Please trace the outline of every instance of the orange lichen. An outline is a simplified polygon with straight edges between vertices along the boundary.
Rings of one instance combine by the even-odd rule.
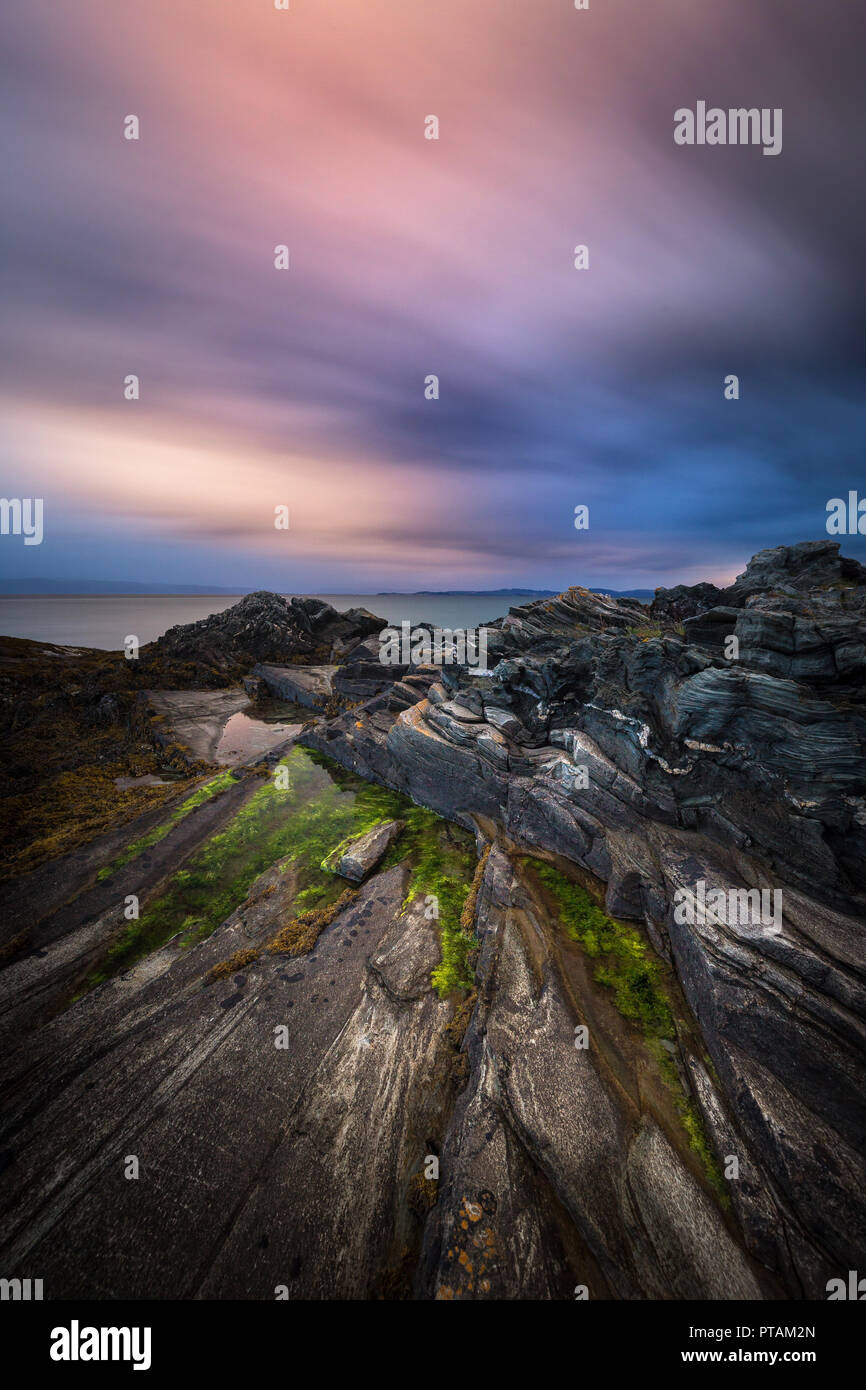
[[[206,983],[211,983],[226,978],[242,969],[257,959],[260,953],[257,948],[252,947],[239,950],[224,961],[219,963],[211,968],[206,977]]]
[[[305,954],[310,951],[321,933],[334,919],[357,895],[357,889],[346,889],[336,901],[329,906],[302,912],[290,921],[265,948],[271,953],[295,956]]]

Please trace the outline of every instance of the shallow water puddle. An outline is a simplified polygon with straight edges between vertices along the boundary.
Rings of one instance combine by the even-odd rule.
[[[269,699],[253,705],[244,690],[236,688],[216,691],[160,691],[147,693],[149,704],[154,714],[154,724],[166,734],[169,741],[178,742],[190,758],[217,765],[237,767],[254,763],[269,752],[277,750],[311,718],[311,712],[287,700]]]
[[[284,722],[278,717],[262,718],[244,711],[240,711],[230,716],[223,728],[214,755],[215,764],[226,766],[237,766],[257,760],[300,732],[309,714],[293,723]]]

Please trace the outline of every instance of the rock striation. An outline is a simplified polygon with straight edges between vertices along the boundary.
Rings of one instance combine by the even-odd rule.
[[[2,903],[18,942],[0,974],[3,1276],[44,1278],[48,1297],[272,1298],[279,1287],[295,1298],[529,1298],[818,1299],[866,1258],[866,570],[826,541],[761,551],[733,583],[659,589],[651,605],[576,588],[513,610],[487,629],[488,667],[379,664],[376,637],[384,622],[359,610],[341,615],[320,602],[253,594],[223,615],[165,634],[158,660],[223,681],[231,669],[250,692],[305,693],[314,712],[298,741],[475,833],[479,865],[453,913],[468,941],[466,990],[441,998],[430,980],[449,944],[437,928],[437,894],[414,894],[412,861],[396,862],[417,831],[411,810],[388,822],[331,849],[330,864],[360,886],[306,916],[311,939],[298,947],[283,940],[299,888],[293,861],[272,863],[207,939],[173,938],[69,1004],[99,951],[122,930],[129,894],[152,906],[198,845],[220,842],[230,816],[256,832],[247,812],[267,770],[252,768],[155,839],[156,810],[3,889]],[[555,907],[553,874],[577,884],[653,958],[671,1015],[651,1046]],[[694,907],[716,891],[724,903],[773,904],[772,920]],[[125,1154],[141,1157],[142,1182],[125,1181]]]
[[[823,1297],[826,1281],[863,1261],[866,1244],[866,947],[866,665],[866,569],[840,556],[833,541],[762,551],[727,591],[705,585],[658,592],[651,608],[574,589],[514,611],[490,630],[491,671],[450,668],[412,672],[397,688],[304,735],[304,741],[458,821],[494,824],[517,844],[565,857],[602,884],[609,913],[644,924],[659,953],[673,965],[707,1048],[707,1064],[692,1065],[690,1084],[721,1157],[736,1156],[743,1178],[729,1185],[748,1250],[794,1296]],[[780,932],[732,923],[678,921],[677,905],[701,883],[727,891],[765,889],[782,893]],[[737,636],[739,652],[729,660],[720,637]]]

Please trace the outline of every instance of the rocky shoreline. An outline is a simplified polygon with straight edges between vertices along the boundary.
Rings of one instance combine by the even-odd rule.
[[[137,660],[0,648],[5,744],[14,756],[4,791],[27,811],[52,776],[94,784],[90,764],[41,769],[24,756],[53,718],[67,723],[74,747],[139,777],[174,770],[178,784],[125,790],[81,838],[52,839],[0,888],[5,952],[0,978],[3,1187],[2,1274],[46,1279],[47,1297],[272,1297],[284,1285],[290,1297],[569,1298],[825,1298],[827,1282],[861,1266],[866,1255],[866,948],[866,570],[826,540],[759,553],[733,585],[659,589],[651,607],[574,588],[487,625],[488,667],[382,667],[375,638],[386,623],[361,609],[340,615],[321,602],[254,593],[223,614],[167,633]],[[218,721],[198,745],[177,719],[259,718],[274,699],[303,709],[282,736],[254,738],[217,780]],[[780,930],[678,912],[701,883],[711,892],[780,894]],[[147,928],[122,972],[105,972],[106,956],[136,935],[123,911],[132,895]],[[352,866],[348,899],[339,898],[339,865]],[[140,1159],[140,1178],[124,1177],[126,1156]],[[279,802],[282,766],[293,802]]]

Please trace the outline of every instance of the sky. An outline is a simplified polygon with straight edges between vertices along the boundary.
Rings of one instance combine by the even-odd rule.
[[[866,289],[862,74],[866,13],[850,0],[599,0],[579,12],[570,0],[296,0],[283,12],[269,0],[65,0],[62,6],[7,0],[0,124],[7,189],[1,223],[2,496],[43,499],[43,543],[0,535],[0,578],[134,581],[324,592],[587,585],[620,589],[733,578],[757,549],[824,537],[828,499],[866,490],[863,307]],[[758,146],[677,146],[674,112],[697,105],[783,109],[783,150],[768,158]],[[866,562],[866,537],[851,536],[842,549]],[[140,399],[123,399],[127,374],[139,376]],[[727,375],[739,376],[740,399],[724,399]],[[140,139],[124,139],[124,119],[138,116]],[[577,505],[589,507],[589,529],[574,529]],[[425,400],[425,380],[439,376],[439,400]],[[588,246],[589,268],[575,269],[575,246]],[[289,269],[274,268],[278,245],[289,247]],[[289,529],[275,528],[275,508],[289,508]],[[424,138],[428,116],[438,117],[439,139]]]

